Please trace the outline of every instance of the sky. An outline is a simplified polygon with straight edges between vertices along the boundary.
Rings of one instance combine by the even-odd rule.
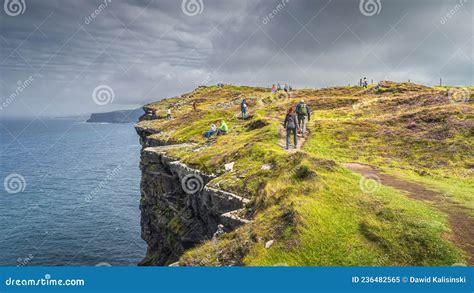
[[[473,85],[474,75],[474,35],[473,0],[237,0],[103,0],[99,1],[47,0],[1,0],[5,3],[0,11],[0,118],[21,117],[59,117],[137,108],[149,102],[189,92],[199,85],[212,85],[220,82],[245,85],[270,86],[274,83],[288,83],[295,88],[353,85],[366,76],[370,82],[384,80],[409,81],[429,85],[438,85],[441,77],[446,85]]]

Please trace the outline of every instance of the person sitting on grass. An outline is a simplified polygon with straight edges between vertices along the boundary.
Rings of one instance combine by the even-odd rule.
[[[204,133],[204,137],[208,139],[212,136],[217,133],[218,130],[216,125],[213,123],[211,126],[210,130],[208,130],[208,131]]]
[[[293,133],[295,149],[297,148],[297,131],[300,127],[298,121],[297,116],[293,107],[290,107],[285,118],[284,125],[283,125],[286,130],[286,147],[287,151],[289,149],[290,141],[290,137]]]
[[[224,120],[221,120],[221,123],[218,129],[217,130],[217,135],[223,135],[227,134],[229,130],[227,125]]]

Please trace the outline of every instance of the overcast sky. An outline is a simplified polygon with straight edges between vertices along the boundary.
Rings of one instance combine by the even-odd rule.
[[[201,84],[227,83],[269,86],[274,82],[289,83],[294,87],[315,87],[354,84],[363,76],[376,81],[387,79],[401,81],[409,80],[428,85],[438,84],[441,76],[445,84],[458,85],[473,85],[473,0],[363,0],[362,6],[360,0],[282,0],[278,1],[234,0],[127,0],[84,1],[62,0],[4,0],[3,8],[0,12],[0,112],[1,118],[19,116],[63,116],[139,107],[145,103],[189,91]]]

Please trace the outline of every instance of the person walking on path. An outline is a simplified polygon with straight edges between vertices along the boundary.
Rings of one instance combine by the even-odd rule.
[[[277,89],[276,85],[274,84],[273,83],[271,90],[272,93],[276,93]]]
[[[242,118],[245,119],[247,118],[248,106],[246,100],[247,99],[243,99],[243,101],[241,103],[241,108]]]
[[[300,127],[298,121],[297,116],[293,108],[294,107],[290,107],[286,115],[284,123],[284,127],[286,130],[286,147],[287,151],[289,149],[290,141],[290,136],[293,135],[294,145],[296,150],[298,144],[297,131]]]
[[[296,107],[296,111],[298,119],[300,129],[301,129],[302,136],[306,136],[306,132],[307,120],[309,123],[310,119],[310,108],[305,104],[304,100],[301,100],[299,104]]]

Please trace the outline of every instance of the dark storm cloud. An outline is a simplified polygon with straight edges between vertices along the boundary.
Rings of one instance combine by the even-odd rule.
[[[0,30],[0,86],[2,103],[1,116],[58,116],[135,107],[154,100],[188,91],[200,84],[223,82],[256,85],[269,85],[274,82],[288,82],[298,87],[354,84],[362,75],[377,81],[382,79],[407,80],[428,84],[436,84],[441,76],[447,84],[473,84],[473,13],[472,0],[427,1],[409,1],[381,0],[380,14],[366,16],[361,13],[358,0],[333,0],[243,1],[195,0],[198,6],[197,15],[188,16],[195,11],[182,11],[182,1],[130,1],[42,1],[25,0],[26,6],[24,14],[12,17],[1,11]],[[100,85],[109,85],[115,93],[113,102],[104,106],[97,105],[92,98],[93,90]],[[22,86],[31,77],[32,81]]]

